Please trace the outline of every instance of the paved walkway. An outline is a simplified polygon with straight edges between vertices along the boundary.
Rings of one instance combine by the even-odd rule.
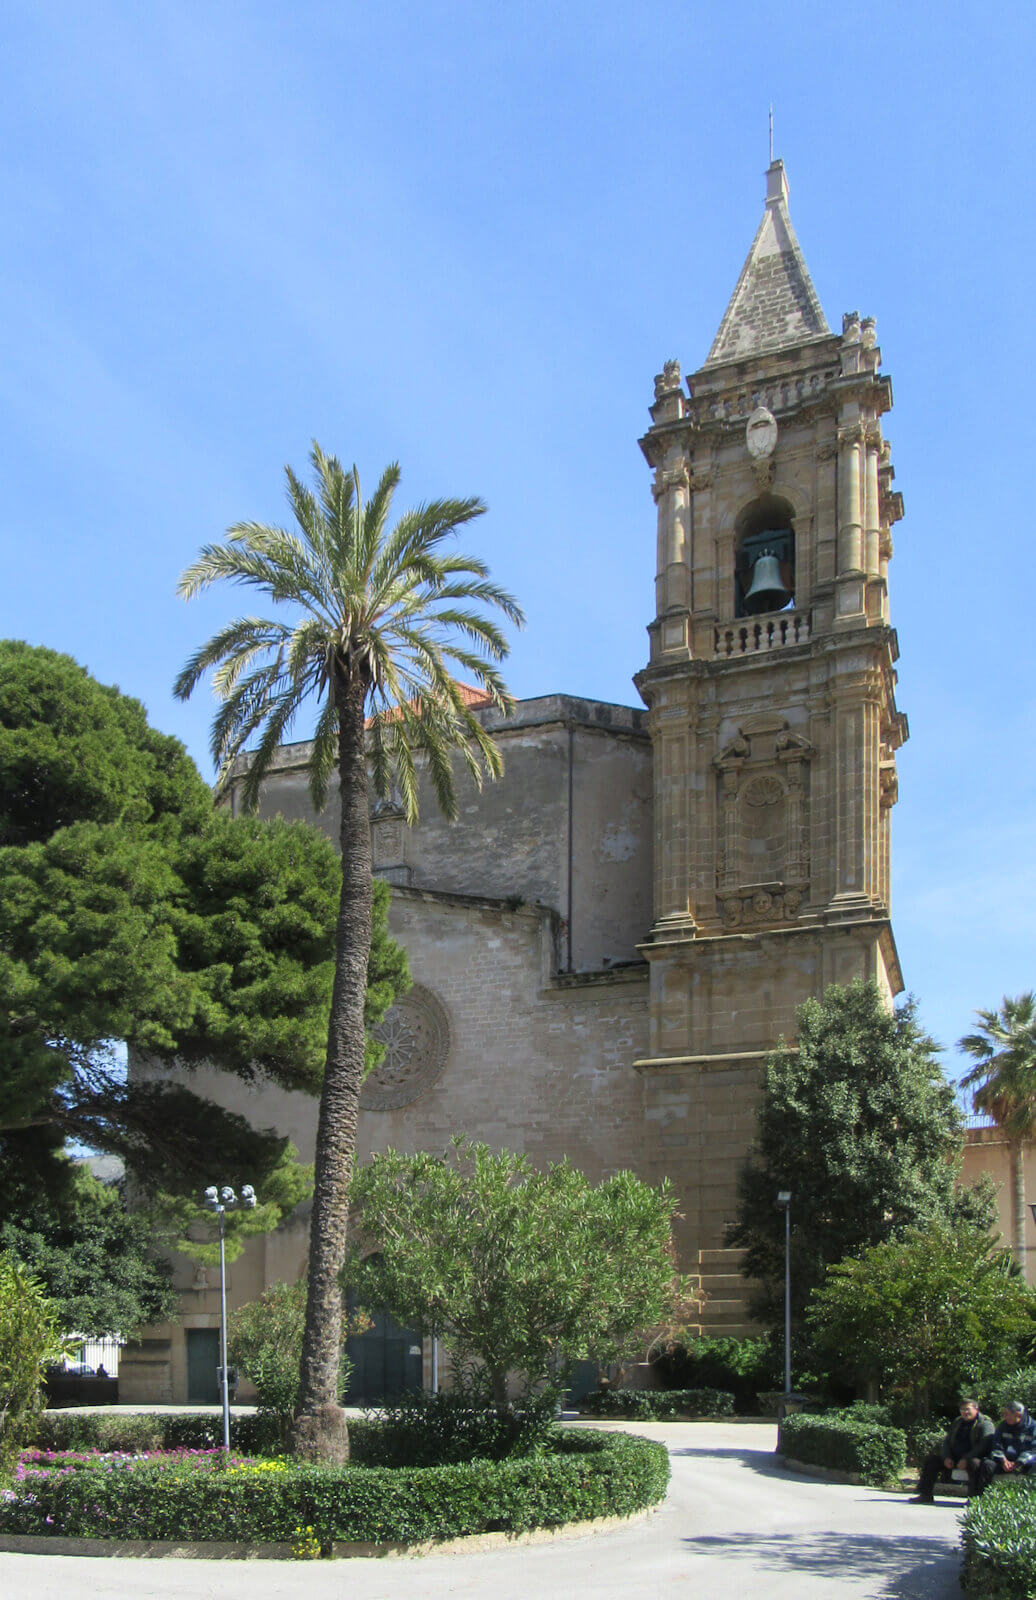
[[[301,1585],[308,1600],[338,1600],[347,1592],[371,1600],[439,1600],[443,1597],[483,1597],[500,1600],[659,1600],[671,1596],[756,1596],[771,1600],[959,1600],[958,1502],[944,1501],[931,1508],[911,1505],[905,1497],[788,1474],[774,1464],[775,1428],[766,1424],[625,1424],[626,1429],[664,1440],[671,1452],[673,1479],[665,1506],[645,1520],[601,1535],[480,1554],[327,1563],[231,1562],[0,1556],[0,1595],[43,1600],[199,1600],[298,1600]]]

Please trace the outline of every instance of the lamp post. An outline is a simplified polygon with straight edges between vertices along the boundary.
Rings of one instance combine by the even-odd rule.
[[[239,1198],[231,1186],[217,1187],[213,1185],[205,1189],[203,1202],[218,1218],[220,1250],[220,1285],[221,1305],[220,1328],[221,1366],[220,1372],[223,1425],[223,1446],[225,1453],[229,1453],[230,1435],[227,1337],[226,1270],[225,1251],[225,1218],[228,1211],[238,1209],[254,1209],[258,1202],[252,1185],[243,1185]]]
[[[780,1191],[776,1197],[776,1206],[784,1211],[785,1221],[785,1330],[784,1345],[785,1367],[784,1404],[785,1408],[791,1395],[791,1289],[790,1266],[790,1208],[792,1196],[790,1191]]]

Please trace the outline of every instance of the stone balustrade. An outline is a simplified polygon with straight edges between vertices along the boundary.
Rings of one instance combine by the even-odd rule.
[[[715,655],[719,658],[752,655],[807,642],[810,637],[810,617],[808,611],[790,610],[754,617],[744,618],[718,626],[715,631]]]

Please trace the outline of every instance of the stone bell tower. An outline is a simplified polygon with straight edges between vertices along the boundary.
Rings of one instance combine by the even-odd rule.
[[[880,423],[892,404],[891,380],[882,373],[873,319],[847,314],[840,335],[830,331],[790,223],[785,169],[778,159],[769,167],[764,215],[706,361],[684,386],[675,360],[656,378],[651,427],[640,443],[653,472],[658,518],[656,616],[649,629],[651,659],[636,681],[648,708],[654,756],[654,925],[644,949],[651,971],[650,1055],[640,1063],[649,1115],[658,1128],[657,1163],[682,1195],[685,1261],[698,1249],[706,1279],[722,1267],[704,1316],[714,1330],[743,1321],[733,1267],[720,1256],[726,1223],[734,1216],[737,1172],[752,1138],[760,1062],[781,1034],[793,1039],[796,1007],[831,983],[872,977],[890,998],[903,987],[890,925],[889,817],[896,795],[895,751],[908,734],[895,700],[897,641],[889,622],[887,581],[892,525],[903,513]]]

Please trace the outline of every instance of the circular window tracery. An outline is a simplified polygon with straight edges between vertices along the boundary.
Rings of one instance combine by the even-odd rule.
[[[444,1007],[432,991],[415,984],[390,1010],[372,1034],[386,1046],[384,1059],[365,1081],[360,1094],[360,1109],[377,1111],[397,1109],[413,1102],[431,1089],[445,1070],[450,1044],[449,1025]]]

